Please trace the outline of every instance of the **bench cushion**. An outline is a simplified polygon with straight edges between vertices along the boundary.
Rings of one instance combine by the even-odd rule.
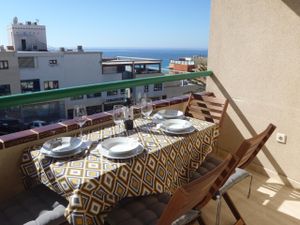
[[[226,182],[219,190],[217,194],[222,194],[226,192],[232,187],[244,179],[252,175],[247,171],[243,169],[237,168],[236,168],[234,173],[230,176]],[[193,180],[197,178],[202,176],[208,172],[213,169],[222,162],[222,161],[218,159],[211,156],[207,156],[205,160],[196,171],[191,174],[191,180]]]
[[[170,195],[164,193],[158,194],[146,196],[126,198],[120,201],[115,208],[114,207],[105,220],[105,224],[114,225],[156,225],[158,221],[169,201]],[[190,210],[185,214],[172,223],[172,225],[182,225],[187,224],[196,219],[199,215],[199,211],[194,210]]]
[[[66,222],[64,215],[65,208],[68,204],[67,200],[60,196],[43,185],[40,185],[35,187],[28,191],[25,191],[17,195],[11,199],[5,202],[0,204],[0,224],[3,225],[57,225]]]

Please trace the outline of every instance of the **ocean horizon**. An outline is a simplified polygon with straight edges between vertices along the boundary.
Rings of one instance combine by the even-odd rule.
[[[168,69],[168,66],[171,59],[175,60],[181,57],[187,57],[198,56],[207,57],[208,51],[207,49],[180,49],[172,48],[174,49],[168,48],[153,48],[149,49],[145,48],[85,48],[86,51],[99,51],[103,52],[103,57],[110,57],[123,56],[134,57],[149,58],[158,59],[162,60],[162,68],[164,69]]]

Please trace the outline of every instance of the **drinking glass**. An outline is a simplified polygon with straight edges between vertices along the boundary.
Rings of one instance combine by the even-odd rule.
[[[119,126],[119,131],[120,129],[120,125],[124,122],[125,118],[124,106],[122,105],[114,105],[113,108],[113,120],[115,124]]]
[[[79,125],[80,129],[80,137],[82,140],[82,128],[85,123],[87,120],[87,113],[85,107],[81,105],[76,105],[74,108],[73,117],[77,124]]]
[[[152,100],[148,98],[143,98],[141,101],[141,112],[145,117],[146,118],[150,119],[149,118],[153,110],[153,107]]]
[[[142,98],[142,94],[139,90],[136,94],[135,101],[135,105],[138,107],[140,107]]]

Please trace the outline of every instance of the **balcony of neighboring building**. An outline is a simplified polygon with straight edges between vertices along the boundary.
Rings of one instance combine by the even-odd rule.
[[[119,57],[111,58],[104,58],[102,64],[102,71],[104,75],[107,74],[111,74],[109,75],[121,73],[122,74],[122,78],[125,79],[130,79],[140,77],[145,77],[150,76],[161,75],[162,74],[161,69],[161,65],[162,61],[157,59],[140,58],[134,57],[127,57],[117,56]]]

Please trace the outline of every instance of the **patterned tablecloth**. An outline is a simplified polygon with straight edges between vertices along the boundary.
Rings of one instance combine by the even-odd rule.
[[[138,196],[164,192],[173,193],[176,188],[184,184],[188,181],[190,172],[198,168],[206,156],[212,149],[218,135],[218,128],[214,124],[190,118],[190,120],[197,131],[187,135],[166,135],[161,131],[154,128],[152,122],[142,119],[136,119],[134,122],[135,129],[129,132],[126,132],[114,126],[91,132],[87,137],[91,140],[102,140],[116,136],[126,136],[138,139],[145,147],[145,151],[141,154],[133,158],[126,160],[111,160],[107,159],[100,154],[95,143],[90,149],[88,153],[71,158],[58,160],[46,157],[39,152],[40,146],[33,146],[32,148],[25,150],[22,158],[21,169],[25,176],[37,180],[69,200],[69,204],[66,210],[65,215],[71,224],[102,224],[103,216],[116,202],[125,197],[130,196]]]

